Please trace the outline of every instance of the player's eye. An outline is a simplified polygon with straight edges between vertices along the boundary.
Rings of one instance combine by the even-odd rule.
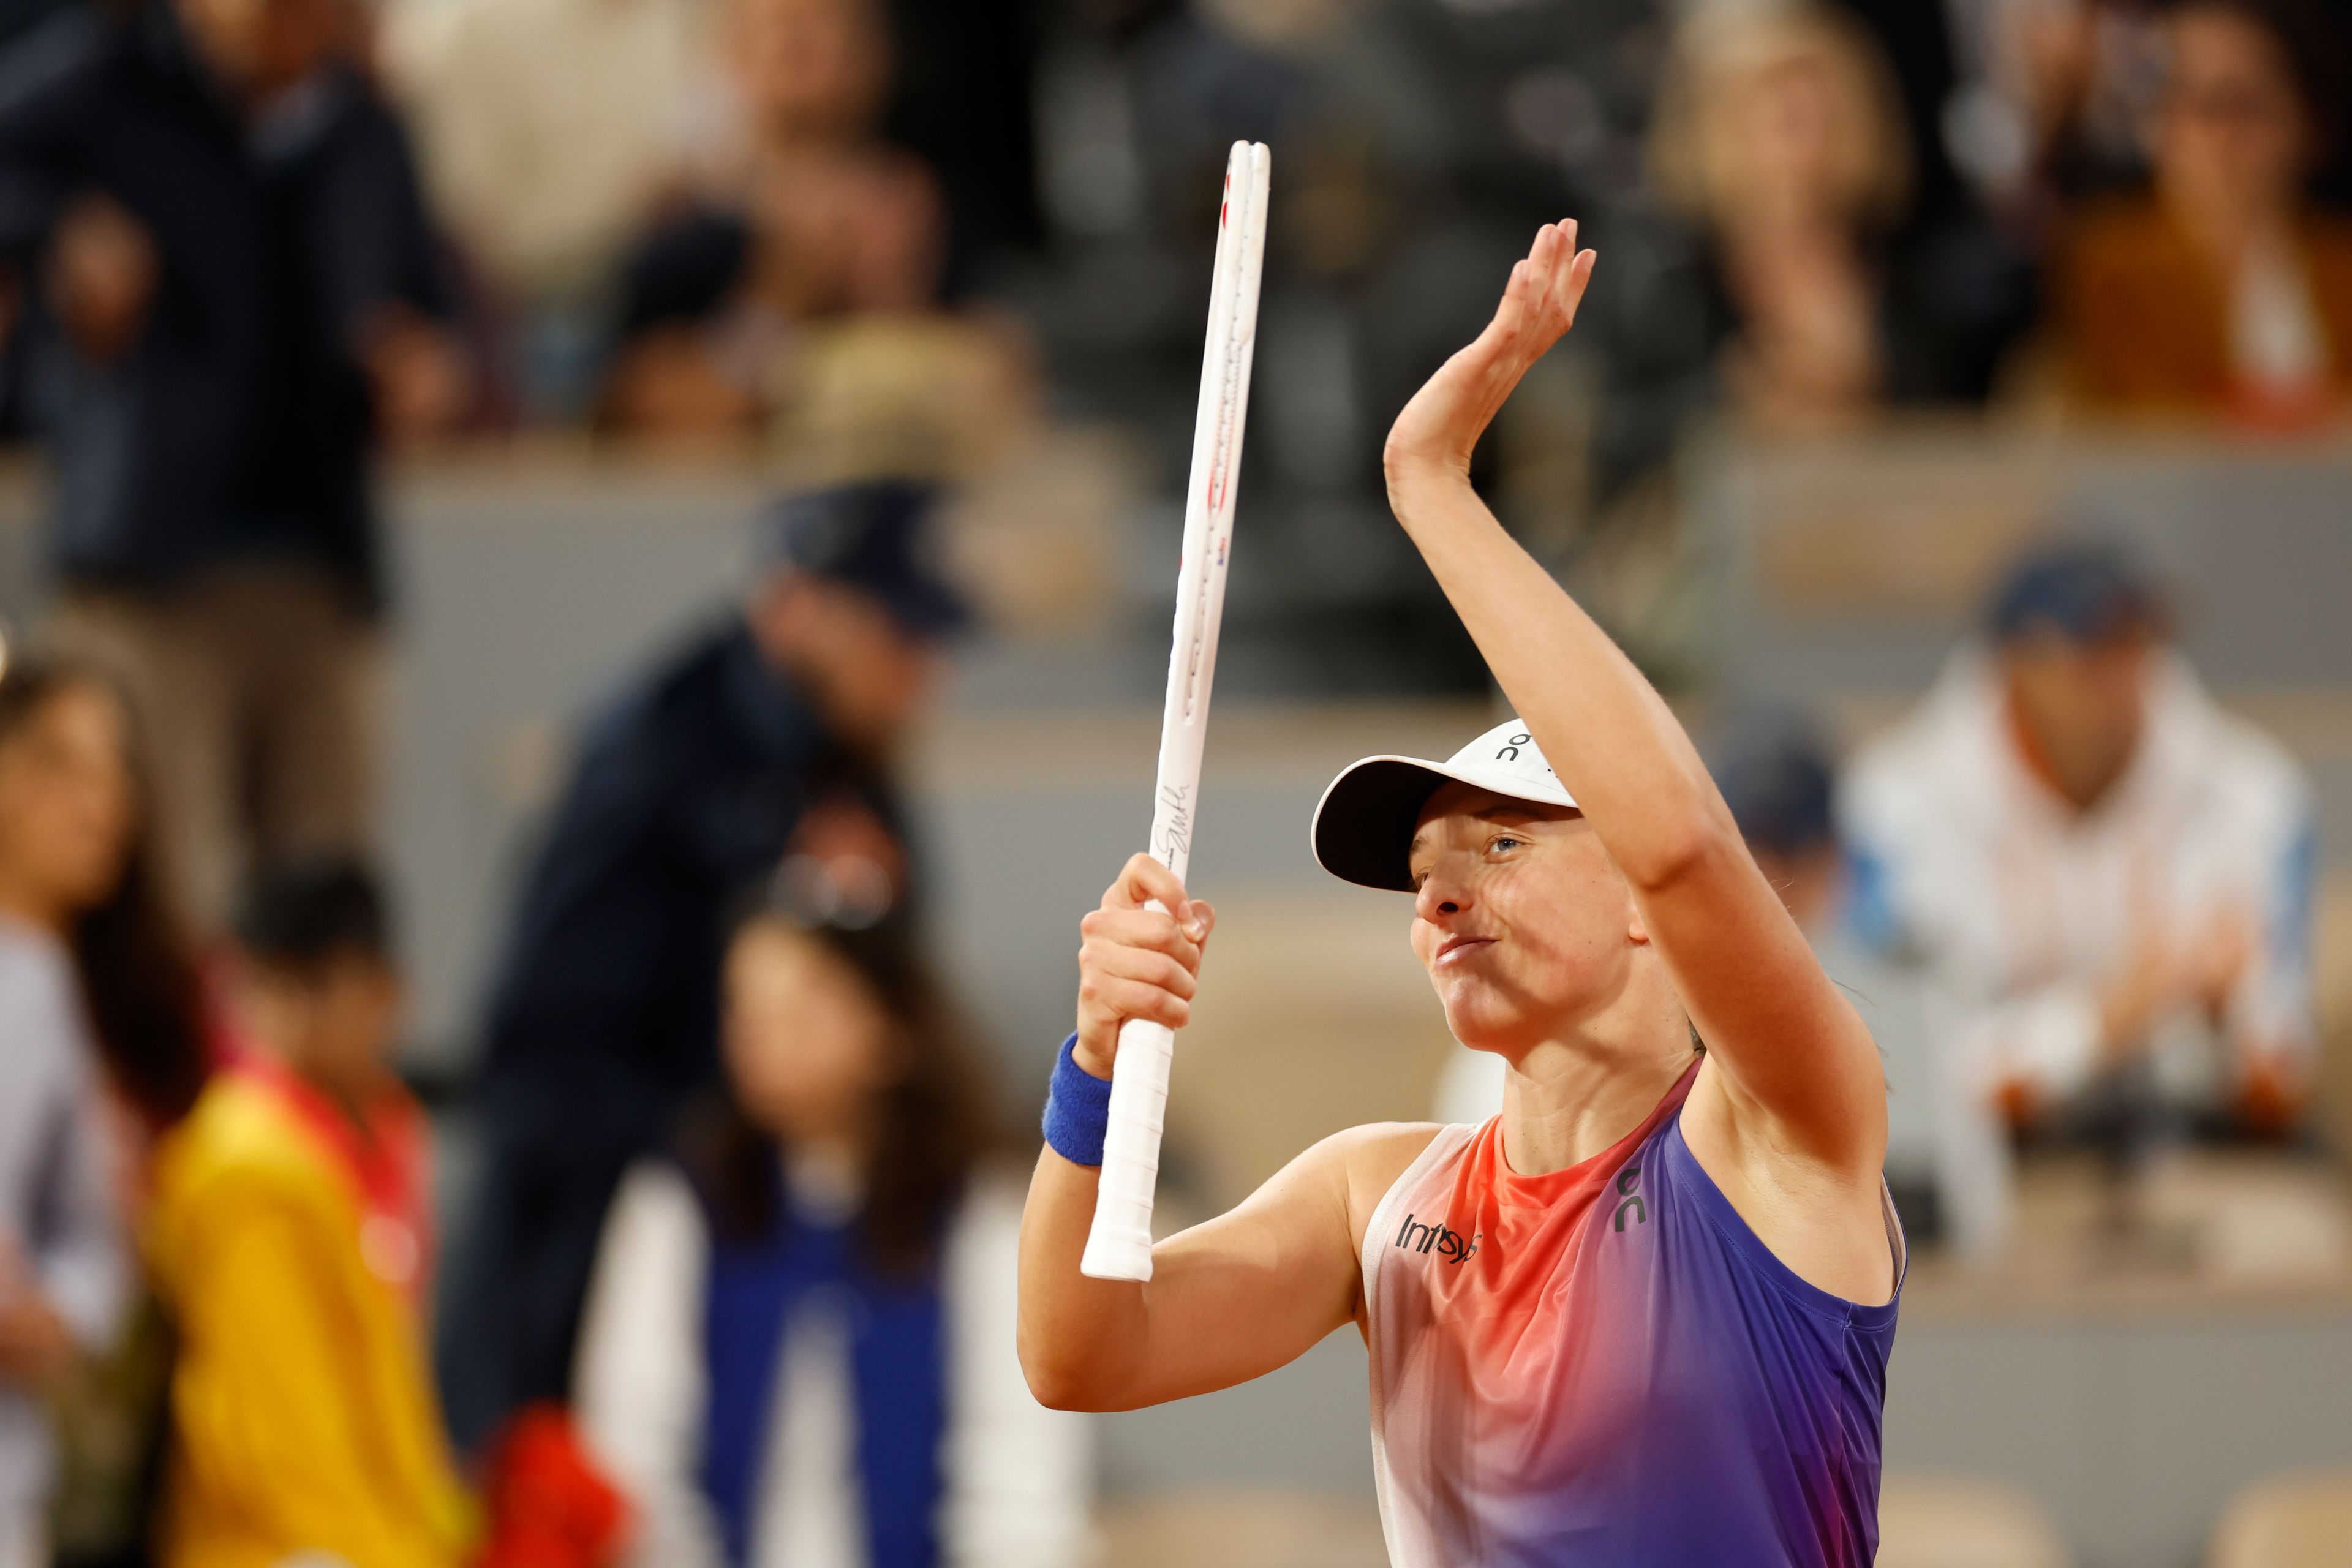
[[[1490,842],[1490,850],[1501,852],[1523,847],[1525,841],[1510,835],[1500,835]]]

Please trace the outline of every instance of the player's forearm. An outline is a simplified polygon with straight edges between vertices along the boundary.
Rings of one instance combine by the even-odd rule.
[[[1389,466],[1391,505],[1477,645],[1503,690],[1628,878],[1638,886],[1663,886],[1714,849],[1738,843],[1736,829],[1692,743],[1661,697],[1612,639],[1502,528],[1457,467],[1410,459]]]
[[[1042,1151],[1024,1206],[1020,1246],[1018,1350],[1030,1389],[1041,1403],[1057,1409],[1098,1410],[1126,1407],[1120,1393],[1134,1379],[1138,1350],[1150,1342],[1145,1286],[1132,1281],[1091,1279],[1079,1268],[1096,1204],[1098,1171],[1074,1163],[1049,1149]]]

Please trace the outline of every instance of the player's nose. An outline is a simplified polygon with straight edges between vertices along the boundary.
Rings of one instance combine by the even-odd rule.
[[[1440,858],[1424,877],[1416,893],[1416,916],[1434,923],[1447,923],[1471,908],[1471,894],[1466,879],[1460,876],[1453,863],[1454,857],[1445,856]]]

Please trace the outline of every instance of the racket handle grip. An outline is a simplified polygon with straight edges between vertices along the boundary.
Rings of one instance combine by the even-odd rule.
[[[1131,1019],[1122,1026],[1115,1061],[1097,1205],[1080,1265],[1082,1274],[1095,1279],[1148,1281],[1152,1274],[1152,1214],[1174,1040],[1173,1032],[1163,1025]]]

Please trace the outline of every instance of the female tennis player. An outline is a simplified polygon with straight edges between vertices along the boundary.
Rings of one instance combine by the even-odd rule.
[[[1127,1017],[1184,1025],[1214,915],[1153,859],[1137,856],[1084,921],[1077,1027],[1058,1068],[1023,1230],[1019,1349],[1034,1391],[1048,1405],[1101,1411],[1140,1406],[1217,1389],[1275,1370],[1350,1321],[1370,1348],[1373,1451],[1384,1530],[1397,1568],[1731,1568],[1866,1564],[1874,1555],[1882,1395],[1905,1253],[1882,1181],[1885,1091],[1874,1043],[1751,859],[1689,739],[1634,666],[1495,521],[1467,479],[1473,446],[1522,375],[1569,328],[1594,263],[1568,223],[1541,229],[1489,323],[1398,416],[1384,458],[1391,502],[1520,714],[1441,764],[1385,756],[1354,764],[1326,793],[1314,826],[1318,858],[1341,878],[1413,895],[1412,938],[1459,1040],[1508,1062],[1504,1110],[1483,1126],[1360,1126],[1310,1148],[1233,1212],[1159,1243],[1147,1285],[1081,1277],[1117,1033]]]

